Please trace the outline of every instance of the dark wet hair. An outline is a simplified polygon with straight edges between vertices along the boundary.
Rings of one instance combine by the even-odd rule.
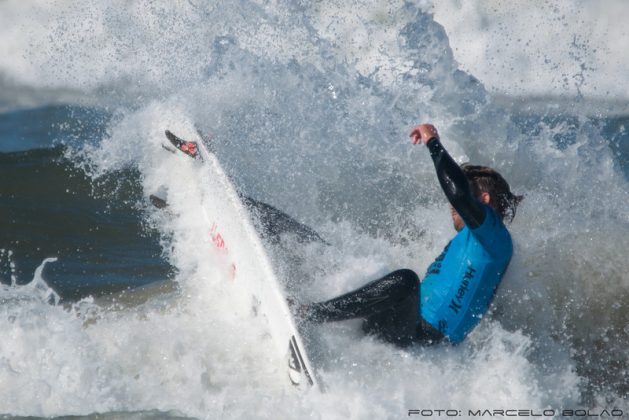
[[[463,163],[461,168],[467,177],[474,192],[477,196],[484,192],[489,193],[494,207],[503,220],[512,221],[515,216],[517,207],[524,197],[520,195],[515,195],[511,192],[510,187],[506,180],[495,170],[488,167]]]

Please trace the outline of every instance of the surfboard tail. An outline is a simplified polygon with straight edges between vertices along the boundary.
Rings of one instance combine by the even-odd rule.
[[[311,374],[308,369],[307,365],[304,360],[295,336],[291,336],[289,341],[288,358],[288,372],[289,378],[294,385],[298,386],[302,383],[304,379],[309,386],[314,386],[314,381]]]

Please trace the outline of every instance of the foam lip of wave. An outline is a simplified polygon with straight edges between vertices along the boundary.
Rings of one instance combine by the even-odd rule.
[[[624,28],[624,23],[629,15],[629,8],[624,0],[610,0],[602,8],[597,0],[587,0],[577,3],[567,0],[557,0],[533,7],[523,3],[472,0],[465,2],[447,0],[434,3],[435,19],[445,26],[455,55],[462,68],[472,73],[481,80],[489,90],[512,96],[552,96],[568,98],[583,97],[593,99],[621,101],[621,105],[624,109],[629,92],[625,82],[625,69],[629,67],[625,52],[629,44],[629,37]]]
[[[34,273],[33,278],[29,283],[22,285],[17,285],[17,278],[15,274],[15,263],[12,259],[12,250],[0,249],[0,262],[7,261],[11,271],[11,281],[10,286],[4,286],[3,291],[3,295],[8,295],[17,294],[29,297],[34,297],[45,303],[49,303],[56,306],[60,301],[60,297],[53,289],[48,286],[43,277],[43,270],[47,264],[56,262],[58,258],[45,258],[42,262],[36,269]]]

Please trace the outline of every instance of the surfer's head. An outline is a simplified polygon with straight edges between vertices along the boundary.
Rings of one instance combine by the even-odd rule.
[[[517,207],[524,197],[515,195],[511,192],[508,182],[494,169],[488,167],[463,163],[461,167],[469,181],[473,191],[480,201],[491,206],[500,216],[504,220],[511,222],[515,216]]]

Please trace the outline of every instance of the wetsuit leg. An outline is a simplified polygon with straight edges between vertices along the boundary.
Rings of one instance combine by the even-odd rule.
[[[418,297],[419,278],[412,270],[402,269],[391,273],[356,290],[324,302],[315,303],[304,306],[305,317],[315,322],[339,321],[355,318],[366,318],[362,328],[368,333],[376,335],[386,341],[402,346],[410,344],[417,334],[418,316]]]
[[[281,234],[288,232],[296,234],[300,241],[310,242],[317,241],[327,244],[316,231],[306,225],[300,223],[287,214],[270,205],[242,195],[241,198],[246,207],[250,209],[257,219],[261,232],[266,239],[274,243],[278,242]]]
[[[438,330],[433,327],[423,319],[424,318],[419,317],[419,321],[417,327],[417,332],[415,337],[415,341],[420,344],[425,345],[430,345],[438,343],[445,339],[445,336]]]

